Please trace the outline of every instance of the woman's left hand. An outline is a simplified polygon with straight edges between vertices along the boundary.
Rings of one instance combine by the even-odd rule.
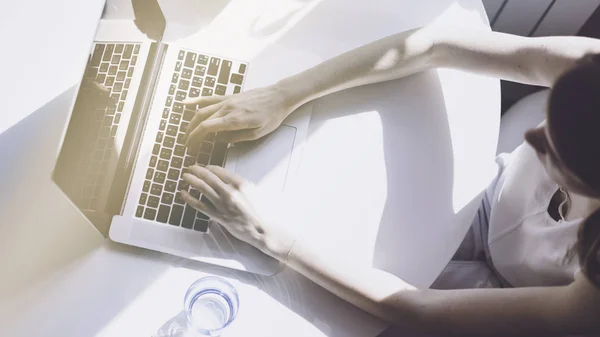
[[[289,233],[276,226],[272,221],[270,214],[263,214],[271,210],[275,211],[272,204],[266,207],[256,207],[263,201],[253,184],[238,175],[218,166],[208,166],[204,167],[196,165],[189,168],[188,173],[183,174],[183,179],[193,187],[198,190],[208,199],[210,203],[197,199],[185,190],[180,191],[184,201],[220,224],[232,235],[238,239],[254,246],[269,255],[281,261],[285,259],[295,238]]]

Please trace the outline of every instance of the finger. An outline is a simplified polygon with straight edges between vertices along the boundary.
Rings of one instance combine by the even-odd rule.
[[[218,141],[229,143],[237,143],[255,140],[264,136],[262,128],[254,128],[252,129],[235,131],[223,132],[219,133],[216,137]]]
[[[209,133],[215,133],[227,131],[234,131],[241,130],[247,128],[243,123],[232,122],[231,119],[226,116],[222,117],[219,117],[208,119],[199,124],[190,134],[187,140],[186,144],[190,144],[192,142],[198,142],[205,138]]]
[[[180,191],[181,197],[184,201],[195,209],[203,213],[212,219],[216,219],[219,215],[219,213],[214,207],[207,204],[191,195],[188,191],[182,190]]]
[[[219,201],[221,196],[225,195],[229,192],[229,188],[225,182],[212,172],[205,168],[198,165],[194,165],[188,168],[188,172],[194,175],[201,180],[202,180],[210,187],[215,191],[218,196],[213,198],[216,200],[211,200],[211,202]]]
[[[186,99],[181,102],[185,105],[197,105],[201,108],[216,104],[217,103],[221,102],[227,98],[229,97],[227,96],[204,96],[206,97],[188,98]]]
[[[195,114],[187,128],[186,133],[186,139],[188,139],[191,133],[199,124],[208,119],[220,110],[222,104],[215,104],[196,111]]]
[[[216,191],[203,180],[193,174],[185,173],[183,176],[183,180],[199,191],[204,195],[214,204],[218,201],[219,197]]]
[[[226,183],[237,188],[241,187],[242,185],[246,183],[246,180],[240,176],[226,169],[219,166],[210,165],[205,168],[211,172],[220,179]]]

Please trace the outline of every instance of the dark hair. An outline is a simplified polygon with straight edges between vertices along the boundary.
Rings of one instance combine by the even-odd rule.
[[[551,131],[551,136],[561,161],[572,172],[588,186],[600,194],[600,54],[590,54],[578,61],[575,66],[564,73],[556,82],[551,91],[548,103],[547,121]]]
[[[551,91],[548,103],[547,120],[552,139],[562,163],[583,182],[600,196],[600,54],[590,54],[579,60],[574,67],[565,72],[557,81]],[[600,208],[585,219],[580,225],[576,244],[573,248],[577,254],[583,271],[590,281],[600,288],[600,263],[599,259],[600,249]]]
[[[600,209],[599,209],[585,219],[580,225],[577,241],[576,248],[579,258],[579,262],[583,272],[596,287],[600,288]]]

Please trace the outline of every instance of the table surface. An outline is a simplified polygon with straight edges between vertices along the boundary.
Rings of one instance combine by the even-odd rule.
[[[0,116],[0,187],[0,264],[3,270],[3,281],[0,285],[0,336],[147,336],[181,309],[183,296],[190,283],[204,275],[220,275],[230,280],[239,289],[241,304],[239,315],[227,336],[374,336],[384,329],[386,324],[339,299],[289,269],[269,278],[220,268],[136,248],[115,244],[99,236],[64,198],[50,179],[59,139],[101,12],[103,1],[37,1],[35,12],[20,2],[10,2],[0,15],[0,33],[5,44],[24,54],[0,54],[0,91],[9,111]],[[494,174],[492,167],[498,134],[500,103],[499,81],[443,68],[398,80],[345,91],[316,100],[300,173],[306,198],[303,222],[315,247],[326,248],[335,232],[337,253],[394,273],[420,287],[428,287],[457,248],[477,207],[479,194]],[[275,43],[304,49],[320,61],[376,39],[434,21],[468,25],[488,25],[482,5],[478,0],[451,1],[432,0],[416,2],[381,0],[377,7],[368,1],[320,0],[253,0],[252,20],[255,45],[265,49],[255,52],[256,62],[264,62],[265,50]],[[206,31],[236,18],[226,16],[248,7],[248,0],[210,2],[180,0],[160,2],[168,22],[183,7],[190,16],[180,21],[194,24],[172,24],[164,38],[185,41],[196,31]],[[286,67],[286,72],[311,65],[300,60],[297,67]],[[40,40],[40,33],[49,38],[33,46],[27,41]],[[201,12],[201,21],[194,21],[195,12]],[[114,9],[108,2],[107,15]],[[129,2],[116,0],[119,6]]]

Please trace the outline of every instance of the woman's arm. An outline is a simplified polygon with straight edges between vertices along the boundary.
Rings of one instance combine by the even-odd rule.
[[[293,76],[286,78],[271,86],[257,89],[231,96],[203,97],[186,101],[188,105],[196,105],[200,108],[188,128],[188,138],[195,143],[210,133],[221,132],[224,140],[234,142],[258,139],[276,129],[287,116],[302,104],[319,97],[348,88],[395,79],[433,68],[440,67],[453,68],[513,81],[537,85],[550,86],[561,73],[574,64],[576,60],[588,53],[600,53],[600,40],[581,37],[546,37],[532,38],[493,32],[481,27],[466,29],[434,24],[403,32],[381,39],[344,53]]]
[[[241,177],[220,167],[205,167],[193,166],[184,176],[184,180],[212,201],[208,205],[182,190],[182,198],[189,204],[218,222],[233,236],[254,246],[287,265],[334,294],[372,314],[389,322],[417,330],[436,333],[480,336],[486,334],[509,336],[524,334],[535,336],[600,333],[600,290],[595,288],[586,278],[579,274],[570,286],[535,288],[506,289],[444,290],[418,290],[395,276],[368,266],[356,264],[337,255],[334,250],[318,251],[308,243],[298,239],[283,227],[265,220],[269,216],[254,206],[259,200],[251,185]]]
[[[366,311],[387,321],[417,331],[461,336],[472,335],[476,336],[489,335],[512,336],[561,336],[575,334],[600,334],[600,289],[596,289],[583,275],[578,275],[575,282],[568,286],[554,287],[504,289],[440,290],[415,290],[399,278],[374,268],[357,266],[350,261],[323,252],[319,254],[308,244],[297,240],[290,252],[287,265],[331,292]],[[278,254],[266,248],[265,253]]]

